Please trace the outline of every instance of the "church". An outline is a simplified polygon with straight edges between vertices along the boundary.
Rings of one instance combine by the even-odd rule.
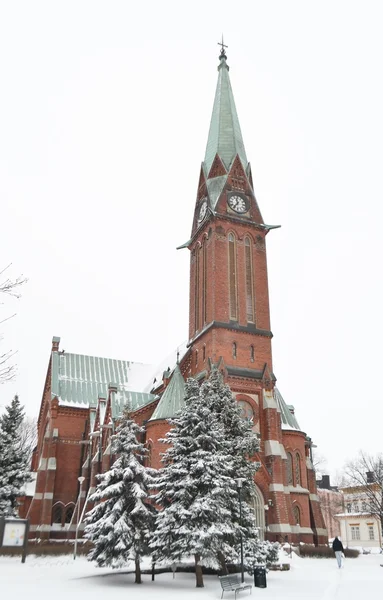
[[[60,350],[60,338],[53,337],[47,372],[38,419],[38,440],[32,463],[36,486],[25,499],[21,516],[29,517],[31,538],[66,539],[74,537],[78,522],[90,507],[88,500],[97,483],[97,474],[109,469],[112,461],[111,439],[124,406],[129,403],[135,420],[144,427],[143,439],[148,449],[147,465],[160,469],[163,444],[159,441],[170,428],[168,421],[183,407],[185,379],[192,376],[201,382],[207,377],[213,365],[217,366],[241,408],[243,418],[250,419],[260,440],[259,469],[255,478],[257,496],[253,506],[262,539],[322,544],[327,542],[327,535],[320,507],[311,455],[312,441],[298,423],[293,406],[286,404],[277,386],[273,369],[267,268],[266,235],[276,227],[264,222],[254,189],[250,164],[247,157],[230,81],[226,52],[222,43],[218,69],[218,78],[205,154],[200,171],[190,237],[181,247],[190,251],[190,294],[188,342],[156,367],[130,361],[81,355]]]

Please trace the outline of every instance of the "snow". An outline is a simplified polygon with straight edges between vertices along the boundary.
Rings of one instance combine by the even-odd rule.
[[[21,563],[20,557],[0,557],[1,598],[19,598],[26,597],[30,600],[47,600],[52,597],[56,600],[65,600],[69,598],[85,600],[103,600],[107,597],[111,597],[115,600],[130,598],[137,600],[184,600],[193,599],[198,595],[201,600],[221,599],[221,589],[217,576],[204,576],[205,588],[196,590],[194,574],[176,573],[174,580],[171,572],[156,576],[156,580],[152,583],[150,575],[143,575],[143,585],[134,584],[133,564],[122,570],[102,569],[98,568],[81,557],[74,561],[72,557],[40,557],[28,556],[25,564]],[[270,571],[267,576],[267,589],[252,589],[258,598],[274,600],[296,600],[309,598],[313,600],[359,600],[363,597],[378,598],[381,593],[383,570],[379,565],[383,563],[383,555],[372,554],[354,559],[346,559],[342,569],[337,568],[335,559],[303,559],[293,555],[292,559],[284,557],[283,562],[290,563],[291,571]],[[224,600],[234,600],[234,593],[225,592]],[[249,596],[248,592],[242,592],[237,596],[242,600]],[[252,577],[245,575],[246,583],[253,583]]]

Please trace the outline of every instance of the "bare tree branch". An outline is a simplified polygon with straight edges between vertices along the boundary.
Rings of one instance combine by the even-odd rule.
[[[359,455],[354,461],[347,463],[345,471],[345,479],[348,487],[353,487],[358,489],[366,506],[366,511],[378,518],[381,524],[381,528],[383,533],[383,453],[373,457],[361,451]]]
[[[11,264],[0,271],[0,295],[2,294],[16,298],[20,298],[20,289],[23,284],[27,282],[27,279],[21,275],[13,279],[9,277],[5,276],[5,272],[10,268]],[[11,350],[0,354],[0,384],[11,381],[14,377],[16,373],[16,366],[10,362],[11,358],[17,353]],[[2,324],[15,316],[15,314],[0,319],[0,324]]]

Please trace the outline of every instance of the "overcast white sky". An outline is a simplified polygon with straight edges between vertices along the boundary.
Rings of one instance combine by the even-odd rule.
[[[382,260],[383,135],[382,32],[383,4],[378,1],[192,1],[32,1],[0,1],[0,267],[13,262],[12,273],[26,275],[30,279],[17,306],[17,317],[2,325],[2,349],[18,349],[18,381],[0,387],[0,406],[8,402],[17,390],[30,415],[38,413],[53,334],[62,337],[61,348],[71,352],[157,363],[188,336],[189,255],[174,249],[189,238],[201,160],[204,154],[216,83],[220,35],[224,31],[232,84],[247,153],[252,165],[256,195],[266,222],[283,226],[267,236],[275,371],[284,400],[295,405],[297,418],[327,460],[332,474],[361,448],[374,453],[382,449]],[[1,317],[14,312],[12,301],[0,307]]]

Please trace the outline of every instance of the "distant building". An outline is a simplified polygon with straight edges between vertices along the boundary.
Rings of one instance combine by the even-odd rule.
[[[329,538],[330,539],[341,535],[339,520],[334,516],[343,511],[343,495],[336,486],[330,486],[330,475],[322,475],[322,479],[317,481],[317,487],[321,508]]]
[[[335,516],[339,520],[342,540],[344,545],[348,546],[373,547],[382,547],[382,536],[380,520],[369,511],[369,500],[366,491],[366,486],[356,486],[339,488],[344,500],[343,511]],[[368,489],[373,491],[381,502],[381,488],[373,480],[372,474],[367,474]]]

